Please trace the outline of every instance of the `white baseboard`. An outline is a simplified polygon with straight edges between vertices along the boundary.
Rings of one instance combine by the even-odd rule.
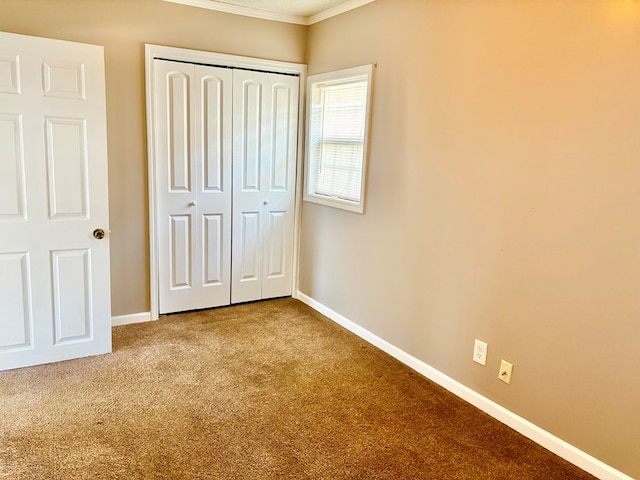
[[[564,459],[602,480],[633,480],[632,478],[548,432],[462,384],[422,361],[416,358],[377,336],[350,320],[303,293],[298,290],[296,298],[358,336],[397,359],[417,372],[434,382],[535,442]]]
[[[143,313],[132,314],[112,317],[112,327],[125,325],[137,323],[141,323],[151,321],[151,316],[150,312],[141,312]]]

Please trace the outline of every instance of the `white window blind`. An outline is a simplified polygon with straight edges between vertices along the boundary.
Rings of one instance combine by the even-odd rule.
[[[371,66],[366,66],[339,72],[309,77],[308,137],[307,142],[307,186],[305,200],[312,201],[355,211],[363,212],[364,188]]]

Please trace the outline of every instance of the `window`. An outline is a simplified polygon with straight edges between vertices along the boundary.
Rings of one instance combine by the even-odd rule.
[[[329,73],[310,76],[308,82],[306,181],[304,200],[344,209],[360,213],[364,213],[365,186],[369,117],[373,65],[367,65]]]

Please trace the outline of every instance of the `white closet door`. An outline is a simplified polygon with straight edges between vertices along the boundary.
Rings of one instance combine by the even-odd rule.
[[[159,60],[155,60],[156,161],[158,166],[158,196],[159,312],[166,313],[226,305],[230,303],[231,217],[231,188],[232,134],[229,120],[232,116],[232,72],[226,69]]]
[[[234,75],[234,89],[233,214],[232,291],[232,303],[291,295],[294,228],[295,182],[297,147],[299,77],[240,70],[235,70]]]
[[[0,33],[0,369],[8,369],[105,353],[111,351],[111,323],[105,86],[103,47],[4,33]],[[98,240],[92,233],[96,229],[105,230],[105,236]]]

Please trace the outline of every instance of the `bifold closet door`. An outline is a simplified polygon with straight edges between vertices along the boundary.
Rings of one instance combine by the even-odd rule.
[[[232,133],[231,129],[232,107],[232,71],[227,69],[159,60],[155,60],[155,146],[157,171],[158,239],[159,313],[167,313],[226,305],[230,303],[231,281],[231,215]]]
[[[213,67],[155,59],[155,147],[157,176],[159,313],[166,313],[214,307],[248,301],[291,295],[293,254],[295,190],[297,150],[299,78],[295,76]]]
[[[295,190],[297,146],[299,78],[294,76],[239,70],[234,70],[233,106],[234,110],[233,123],[234,138],[233,159],[233,202],[232,303],[291,295],[294,230]]]

